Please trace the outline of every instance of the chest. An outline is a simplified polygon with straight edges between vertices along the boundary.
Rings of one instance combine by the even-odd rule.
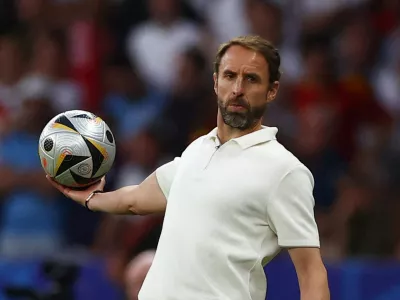
[[[257,159],[257,153],[245,152],[237,147],[224,147],[217,149],[213,147],[206,147],[200,151],[182,158],[181,163],[171,188],[170,196],[168,200],[169,204],[176,206],[180,211],[197,216],[206,216],[219,221],[230,221],[249,218],[263,220],[269,195],[275,179],[271,175],[265,162]]]

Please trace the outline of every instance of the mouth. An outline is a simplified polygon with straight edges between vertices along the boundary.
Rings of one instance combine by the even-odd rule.
[[[228,106],[231,111],[242,111],[247,110],[247,107],[239,104],[232,104],[228,105]]]

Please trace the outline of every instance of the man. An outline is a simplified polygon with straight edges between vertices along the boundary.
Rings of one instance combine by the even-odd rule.
[[[217,53],[214,71],[214,87],[218,100],[217,128],[193,142],[179,158],[159,168],[139,185],[125,187],[112,192],[104,193],[94,192],[103,189],[105,180],[84,191],[74,191],[51,182],[67,196],[92,210],[118,214],[129,213],[142,215],[166,211],[163,228],[155,258],[141,290],[139,300],[201,299],[260,300],[266,297],[266,283],[263,266],[274,258],[282,248],[287,248],[297,271],[302,300],[328,300],[329,296],[326,271],[320,255],[318,230],[314,219],[313,178],[308,169],[276,140],[277,129],[262,126],[262,120],[267,104],[275,99],[278,91],[280,75],[279,69],[280,59],[279,53],[269,42],[254,36],[237,37],[221,47]]]

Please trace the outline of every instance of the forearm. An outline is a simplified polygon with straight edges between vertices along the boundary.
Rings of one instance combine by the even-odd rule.
[[[88,198],[87,205],[89,210],[114,214],[131,214],[144,215],[164,212],[166,208],[166,198],[157,181],[155,174],[153,173],[148,177],[139,185],[127,186],[111,192],[101,193],[95,193],[91,196],[92,193],[98,190],[103,191],[105,183],[105,176],[98,182],[83,190],[76,190],[60,185],[48,176],[47,179],[52,185],[67,197],[84,206]]]
[[[326,270],[322,270],[320,271],[311,271],[299,281],[301,296],[301,300],[330,300],[330,295],[327,276]]]
[[[136,214],[135,207],[136,209],[135,193],[139,187],[136,185],[131,186],[127,186],[111,192],[101,193],[97,194],[93,197],[91,199],[88,206],[93,211],[103,212],[107,213],[116,214]]]

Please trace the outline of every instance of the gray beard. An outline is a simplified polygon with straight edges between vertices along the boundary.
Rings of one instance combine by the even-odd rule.
[[[265,113],[266,109],[266,104],[262,106],[254,107],[250,107],[246,102],[245,106],[243,102],[241,102],[248,110],[244,112],[230,112],[228,109],[229,102],[225,104],[218,98],[218,106],[223,120],[225,124],[231,127],[242,131],[247,130],[255,126],[258,121],[262,118]]]

